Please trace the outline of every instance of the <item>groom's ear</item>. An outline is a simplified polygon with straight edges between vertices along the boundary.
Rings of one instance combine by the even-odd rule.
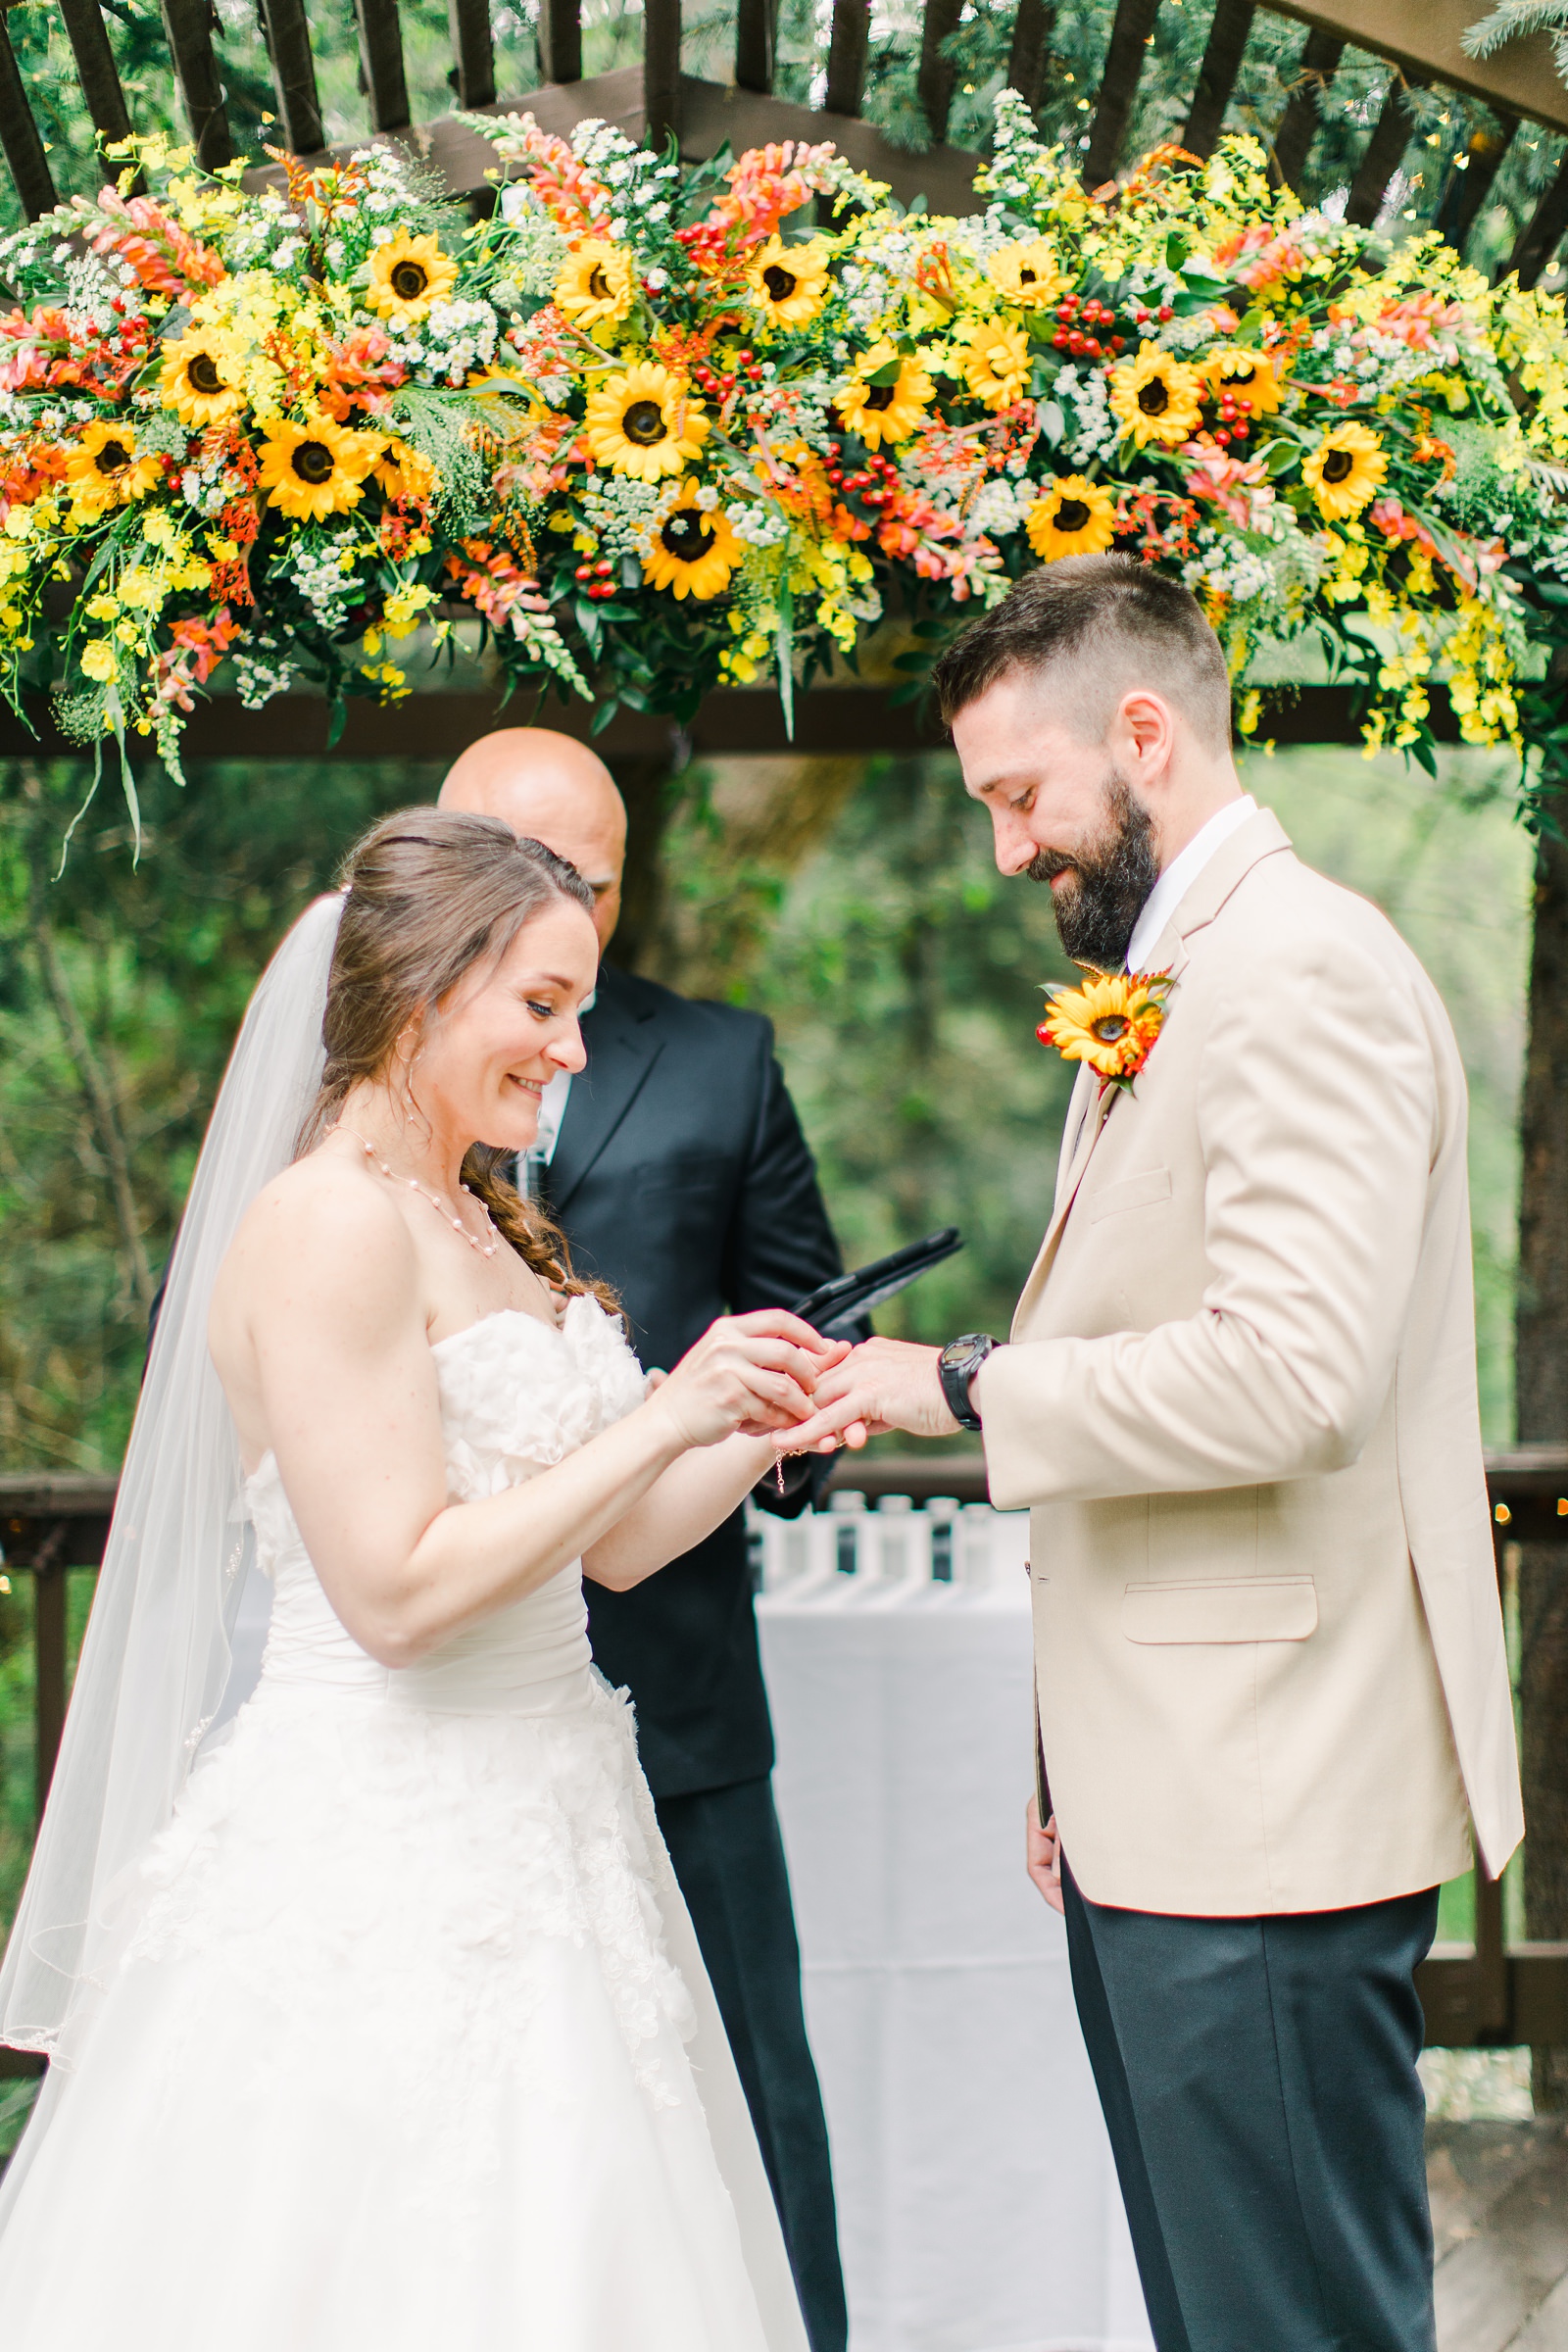
[[[1113,713],[1105,748],[1129,784],[1150,785],[1166,771],[1176,745],[1178,722],[1172,704],[1163,696],[1152,688],[1132,688],[1122,696]]]

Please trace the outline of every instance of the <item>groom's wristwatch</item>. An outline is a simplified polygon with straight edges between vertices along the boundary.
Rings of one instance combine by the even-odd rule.
[[[938,1362],[940,1381],[949,1408],[963,1429],[975,1432],[981,1431],[982,1422],[971,1401],[971,1383],[982,1365],[999,1344],[991,1335],[977,1333],[962,1336],[950,1343],[941,1351]]]

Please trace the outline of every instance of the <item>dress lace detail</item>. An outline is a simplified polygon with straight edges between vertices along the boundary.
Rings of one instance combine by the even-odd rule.
[[[578,1564],[418,1667],[392,1672],[366,1656],[336,1621],[311,1566],[270,1456],[247,1490],[261,1563],[277,1590],[263,1681],[226,1740],[197,1767],[172,1822],[143,1865],[149,1894],[125,1965],[221,1951],[229,1978],[264,2000],[287,1984],[292,2048],[313,2067],[343,2064],[343,1983],[357,1980],[354,2039],[368,2070],[384,2070],[409,2109],[429,2112],[437,2084],[462,2131],[442,2163],[493,2171],[500,2151],[482,2126],[494,2052],[526,2048],[555,1978],[551,1938],[593,1954],[640,2088],[655,2102],[675,2102],[667,2036],[692,2034],[691,1999],[663,1953],[656,1895],[670,1875],[635,1752],[630,1703],[590,1669]],[[450,1494],[465,1501],[497,1493],[548,1468],[641,1401],[645,1376],[612,1322],[591,1298],[572,1298],[559,1328],[517,1311],[496,1314],[435,1346]],[[348,1834],[322,1837],[318,1824],[323,1791],[337,1792]],[[548,2089],[535,2066],[531,2094]]]
[[[260,1560],[275,1591],[259,1687],[195,1766],[166,1828],[122,1889],[123,1940],[71,2072],[54,2074],[14,2163],[0,2252],[0,2330],[8,2352],[487,2352],[511,2343],[552,2352],[808,2352],[756,2139],[636,1757],[630,1705],[592,1670],[578,1564],[406,1672],[378,1667],[333,1617],[270,1459],[247,1489]],[[514,1312],[495,1316],[434,1348],[451,1494],[472,1499],[535,1476],[641,1401],[645,1380],[616,1327],[589,1298],[577,1298],[555,1328]]]

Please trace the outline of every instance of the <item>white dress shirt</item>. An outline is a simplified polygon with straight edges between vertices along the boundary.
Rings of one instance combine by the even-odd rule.
[[[567,1103],[573,1073],[561,1068],[547,1083],[541,1095],[536,1141],[527,1155],[549,1164],[553,1158]]]
[[[1126,968],[1133,972],[1143,970],[1170,917],[1203,868],[1230,835],[1258,810],[1253,796],[1247,794],[1224,807],[1207,821],[1160,874],[1137,921],[1127,951]]]

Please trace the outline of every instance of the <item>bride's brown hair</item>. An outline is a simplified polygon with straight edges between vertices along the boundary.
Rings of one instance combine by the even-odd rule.
[[[575,867],[537,841],[518,837],[498,819],[434,809],[410,809],[383,818],[351,851],[338,880],[346,895],[330,967],[322,1025],[325,1061],[319,1089],[298,1132],[295,1157],[304,1156],[335,1124],[352,1087],[386,1075],[403,1032],[428,1014],[476,964],[501,958],[526,923],[563,899],[592,914],[594,895]],[[509,1153],[478,1144],[464,1158],[462,1179],[482,1200],[500,1233],[529,1266],[557,1291],[592,1296],[612,1312],[619,1303],[606,1287],[574,1276],[564,1237],[537,1204],[524,1200],[500,1171]]]

